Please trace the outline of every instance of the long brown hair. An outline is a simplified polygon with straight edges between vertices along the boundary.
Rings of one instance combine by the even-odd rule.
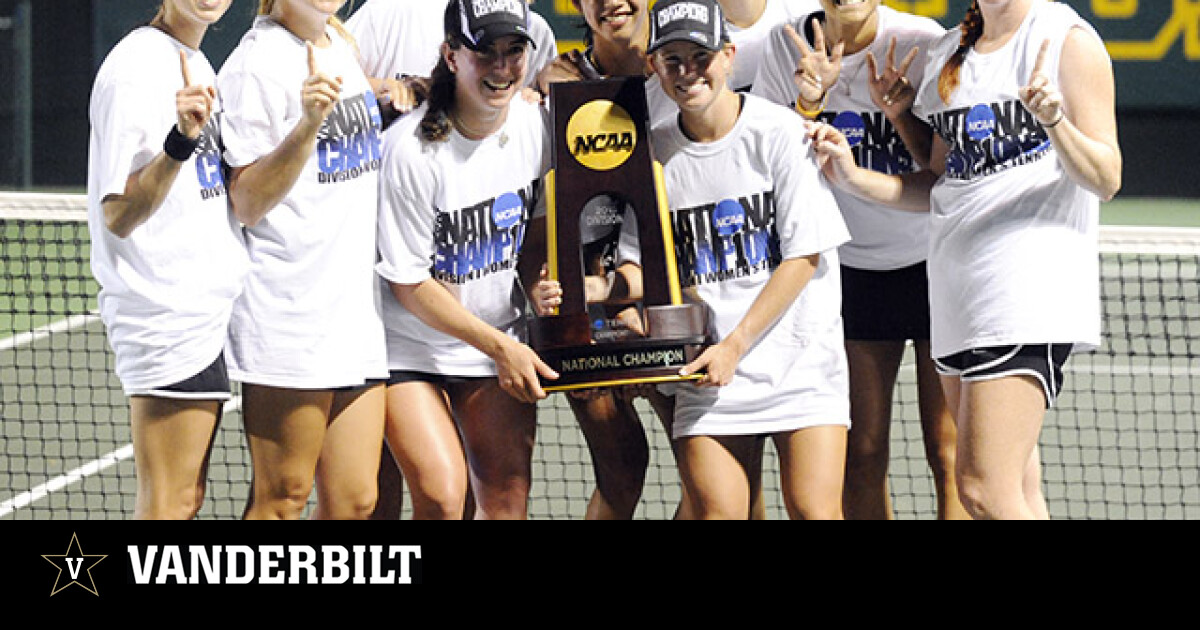
[[[973,0],[960,25],[961,36],[959,46],[944,66],[939,76],[938,85],[938,90],[943,102],[948,103],[951,95],[959,85],[961,68],[967,54],[983,34],[984,22],[982,14],[979,9],[977,0]]]
[[[442,141],[448,138],[452,125],[449,116],[455,105],[456,99],[456,76],[449,66],[444,54],[439,54],[439,59],[431,74],[426,113],[420,122],[419,131],[421,138],[428,142]],[[464,44],[454,36],[448,36],[445,43],[450,49],[457,50]]]

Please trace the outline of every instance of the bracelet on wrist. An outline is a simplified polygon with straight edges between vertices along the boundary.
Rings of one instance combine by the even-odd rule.
[[[1063,121],[1065,117],[1065,113],[1060,110],[1060,114],[1058,118],[1054,122],[1047,124],[1042,125],[1044,129],[1049,129],[1055,127]]]
[[[173,125],[170,130],[164,142],[163,149],[166,154],[173,160],[181,162],[188,160],[196,150],[199,145],[199,136],[195,139],[189,138],[180,132],[177,125]]]
[[[798,95],[795,104],[795,110],[803,116],[809,119],[814,119],[824,111],[824,110],[828,95],[827,91],[818,102],[817,108],[811,110],[804,107],[801,101],[805,100],[803,96]]]

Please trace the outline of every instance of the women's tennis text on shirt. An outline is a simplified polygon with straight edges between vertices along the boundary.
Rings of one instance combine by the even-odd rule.
[[[165,584],[302,584],[309,585],[372,584],[413,584],[414,560],[421,560],[422,550],[420,545],[292,545],[187,545],[127,545],[131,582],[138,585]]]
[[[207,121],[198,138],[198,144],[194,154],[195,158],[195,167],[200,188],[201,199],[205,200],[220,197],[226,195],[226,186],[221,158],[221,148],[218,141],[218,115],[213,116]]]
[[[321,183],[335,183],[354,179],[367,172],[378,170],[381,163],[381,144],[380,132],[382,120],[377,100],[371,92],[340,100],[330,114],[326,117],[318,134],[317,154],[319,171],[317,180]]]
[[[745,276],[777,267],[782,259],[778,235],[775,224],[775,204],[773,191],[765,191],[739,198],[673,210],[672,216],[677,258],[682,286],[687,287]]]
[[[514,268],[521,247],[530,213],[536,201],[535,195],[540,186],[540,180],[535,180],[524,188],[513,192],[507,192],[464,208],[442,212],[437,215],[434,233],[435,252],[432,267],[432,276],[436,279],[453,284],[462,284],[496,272]]]
[[[827,111],[818,115],[817,120],[824,122],[838,129],[846,138],[856,162],[860,167],[891,175],[913,172],[914,168],[914,161],[895,128],[882,112]]]
[[[929,118],[932,126],[949,147],[946,163],[946,176],[953,179],[970,180],[1041,159],[1051,147],[1046,131],[1033,114],[1028,111],[1018,99],[1009,101],[979,105],[936,113]]]

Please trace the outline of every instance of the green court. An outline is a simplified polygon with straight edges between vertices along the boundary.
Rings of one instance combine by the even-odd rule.
[[[1098,352],[1076,355],[1068,364],[1066,391],[1046,420],[1041,449],[1045,472],[1044,485],[1052,517],[1078,519],[1200,519],[1200,236],[1200,203],[1195,201],[1121,200],[1104,206],[1105,224],[1193,228],[1142,233],[1106,230],[1102,263],[1106,343]],[[3,250],[0,260],[0,436],[0,519],[125,519],[132,513],[135,486],[126,402],[115,379],[102,327],[94,313],[96,287],[87,268],[87,228],[77,220],[83,198],[72,195],[43,200],[68,208],[48,219],[33,208],[13,212],[10,194],[8,215],[0,211]],[[590,458],[580,430],[560,393],[540,405],[531,518],[581,519],[593,486]],[[898,387],[892,438],[891,492],[898,519],[934,519],[936,503],[920,437],[910,356]],[[251,476],[236,399],[229,404],[212,453],[207,498],[201,519],[231,519],[240,516]],[[648,407],[638,402],[653,450],[638,519],[670,519],[680,492],[668,440]],[[769,516],[782,519],[775,459],[768,448],[764,474]]]

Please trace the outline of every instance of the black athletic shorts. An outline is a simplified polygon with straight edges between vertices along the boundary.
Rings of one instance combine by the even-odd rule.
[[[842,293],[842,312],[845,338],[849,340],[878,341],[928,340],[930,333],[928,282],[925,262],[894,270],[877,271],[857,269],[843,265],[841,269]]]
[[[387,379],[379,378],[369,378],[359,385],[352,385],[336,387],[332,388],[332,391],[339,392],[351,392],[359,390],[367,389],[374,386],[383,384],[387,382]]]
[[[389,377],[386,382],[388,386],[409,382],[425,382],[444,387],[445,385],[476,382],[480,380],[497,378],[493,376],[461,376],[447,375],[411,370],[390,370]]]
[[[1052,407],[1063,386],[1064,377],[1062,369],[1071,353],[1074,344],[1023,344],[972,349],[933,360],[939,373],[946,376],[956,376],[965,381],[976,381],[1020,374],[1033,376],[1041,382],[1046,398],[1046,408]]]
[[[165,398],[207,400],[211,399],[226,400],[231,397],[231,387],[223,352],[209,366],[193,376],[173,384],[156,388],[143,392],[136,392],[137,395],[144,395]]]

